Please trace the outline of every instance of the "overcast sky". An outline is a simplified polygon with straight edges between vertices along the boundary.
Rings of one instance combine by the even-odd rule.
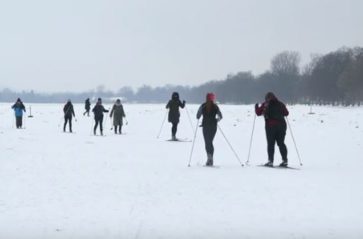
[[[96,0],[0,0],[0,89],[6,87],[16,90],[34,90],[44,92],[73,91],[77,92],[93,89],[100,85],[115,91],[124,86],[138,87],[144,84],[155,86],[170,84],[197,85],[210,80],[225,78],[227,74],[250,70],[255,74],[259,74],[269,69],[271,57],[284,50],[300,51],[304,62],[308,62],[312,53],[327,53],[343,46],[363,46],[363,0]]]

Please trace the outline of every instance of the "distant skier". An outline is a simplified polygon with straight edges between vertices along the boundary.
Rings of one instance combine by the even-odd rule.
[[[177,140],[176,136],[178,123],[179,123],[180,115],[179,107],[184,108],[186,103],[184,99],[183,102],[180,101],[178,92],[173,92],[172,95],[171,100],[167,103],[166,108],[169,109],[168,118],[168,122],[172,123],[172,130],[171,128],[172,136],[172,140],[175,141]]]
[[[74,108],[72,103],[70,99],[69,98],[63,109],[65,122],[64,123],[63,132],[66,132],[66,126],[69,121],[69,130],[72,134],[72,117],[75,117]]]
[[[123,106],[120,99],[117,99],[110,113],[110,117],[113,118],[114,131],[116,135],[118,131],[119,134],[121,134],[122,133],[123,117],[126,117],[123,107]],[[118,127],[118,130],[117,129]]]
[[[197,119],[200,119],[201,116],[203,116],[202,124],[203,130],[203,135],[205,143],[205,147],[207,154],[207,159],[206,166],[213,166],[213,161],[214,149],[213,142],[215,135],[217,131],[217,122],[221,120],[223,118],[221,112],[219,108],[215,102],[215,95],[212,93],[208,93],[206,96],[206,102],[201,105],[197,113]]]
[[[287,148],[284,142],[287,128],[285,118],[289,113],[284,103],[280,102],[277,98],[272,92],[268,92],[265,97],[265,101],[260,107],[257,102],[255,106],[255,111],[258,116],[264,115],[265,121],[265,128],[268,147],[268,162],[264,165],[273,167],[274,158],[275,142],[278,146],[282,157],[282,162],[279,167],[288,167]]]
[[[14,105],[12,107],[15,113],[16,123],[16,127],[19,128],[17,129],[22,128],[23,116],[23,112],[26,112],[25,106],[24,105],[20,98],[18,98]]]
[[[98,98],[98,100],[96,104],[92,110],[92,111],[94,114],[95,123],[94,130],[94,135],[96,135],[96,131],[99,124],[100,126],[100,132],[102,136],[103,134],[103,113],[110,112],[104,108],[102,104],[102,99],[100,98]]]
[[[85,110],[86,110],[83,114],[83,115],[87,114],[87,116],[89,116],[90,110],[91,105],[90,100],[88,97],[85,101]]]

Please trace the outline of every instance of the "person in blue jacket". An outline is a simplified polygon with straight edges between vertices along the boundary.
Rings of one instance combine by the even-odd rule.
[[[16,102],[12,107],[13,111],[14,109],[16,120],[16,126],[18,129],[22,128],[22,124],[23,112],[26,112],[25,106],[24,105],[20,98],[18,98]]]

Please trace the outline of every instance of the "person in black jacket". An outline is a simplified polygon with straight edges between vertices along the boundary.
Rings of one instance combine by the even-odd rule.
[[[178,123],[179,123],[180,115],[179,107],[184,108],[186,103],[184,99],[182,103],[179,98],[179,94],[177,92],[173,92],[172,95],[171,100],[167,103],[166,108],[169,109],[168,118],[168,122],[172,123],[172,127],[171,131],[172,135],[172,140],[176,141],[177,140],[176,136]]]
[[[88,117],[89,115],[91,105],[90,100],[88,97],[85,101],[85,110],[86,110],[83,114],[83,115],[87,114]]]
[[[263,115],[265,119],[265,128],[268,147],[268,161],[265,166],[273,167],[275,146],[277,142],[282,158],[282,163],[278,166],[283,167],[288,167],[288,159],[287,157],[288,151],[284,141],[285,141],[285,137],[287,128],[285,117],[289,115],[289,111],[287,109],[285,104],[278,100],[278,99],[272,92],[268,92],[265,96],[265,102],[260,106],[256,102],[255,108],[255,112],[257,116]]]
[[[106,112],[110,112],[104,108],[102,104],[102,99],[100,98],[98,98],[98,100],[96,104],[92,110],[92,111],[94,114],[95,123],[94,130],[94,135],[96,135],[96,131],[99,124],[100,126],[100,132],[102,136],[103,134],[103,113]]]
[[[69,121],[69,130],[72,134],[72,116],[76,117],[75,116],[74,109],[70,99],[69,98],[63,109],[65,122],[64,123],[63,131],[66,132],[66,126]]]
[[[203,131],[203,135],[205,143],[205,147],[207,154],[207,159],[206,166],[213,166],[213,161],[214,149],[213,142],[215,135],[217,131],[217,122],[221,120],[222,118],[222,114],[219,108],[215,102],[215,95],[212,93],[208,93],[206,97],[206,102],[201,105],[197,113],[197,119],[199,120],[202,115],[203,117],[202,123]]]

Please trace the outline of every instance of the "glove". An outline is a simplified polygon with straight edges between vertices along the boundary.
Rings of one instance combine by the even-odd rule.
[[[258,109],[259,108],[259,104],[257,102],[255,105],[255,109]]]
[[[183,100],[183,104],[187,103],[185,102],[187,101]]]

